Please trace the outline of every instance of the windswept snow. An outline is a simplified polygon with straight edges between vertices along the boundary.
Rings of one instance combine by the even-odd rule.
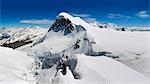
[[[98,79],[94,81],[98,83],[102,81],[108,82],[108,84],[148,84],[150,81],[145,76],[134,70],[114,60],[103,56],[97,57],[86,56],[82,54],[78,54],[77,56],[78,60],[78,63],[77,68],[79,72],[80,73],[82,74],[83,72],[83,79],[84,79],[84,76],[88,76],[88,74],[90,74],[93,76],[90,76],[91,78],[87,79],[90,81],[90,79],[92,79],[92,77],[95,77],[94,80],[96,77]],[[87,75],[86,71],[93,71],[92,73],[88,73]],[[96,76],[96,75],[100,77],[102,78],[98,78]],[[80,70],[83,70],[81,73]],[[89,78],[87,77],[85,77],[85,78]],[[93,82],[89,83],[90,84]],[[101,83],[104,84],[106,83]],[[78,66],[79,64],[79,68]],[[95,72],[95,76],[94,74]],[[103,80],[100,80],[101,79]]]
[[[113,56],[119,56],[119,61],[129,66],[130,66],[135,69],[148,76],[150,76],[150,72],[149,74],[150,68],[149,69],[150,64],[150,60],[147,59],[150,59],[150,41],[150,33],[148,32],[128,32],[114,31],[104,30],[100,30],[98,31],[92,31],[96,33],[93,33],[93,35],[94,38],[97,43],[97,44],[93,46],[95,50],[96,51],[100,51],[98,50],[104,51],[111,52]]]
[[[114,60],[107,57],[102,56],[98,57],[87,56],[83,54],[76,54],[77,60],[78,61],[76,67],[75,71],[80,74],[81,78],[79,79],[74,79],[73,75],[69,68],[67,68],[67,72],[66,75],[62,75],[62,74],[59,70],[57,73],[54,67],[52,68],[43,70],[38,76],[38,80],[37,80],[39,84],[74,84],[109,84],[149,84],[150,80],[150,79],[146,77],[138,72]]]
[[[32,63],[34,63],[34,62],[33,58],[32,58],[28,56],[27,55],[25,52],[16,51],[12,49],[8,48],[0,47],[0,84],[27,84],[34,83],[34,79],[32,78],[34,78],[30,70]]]

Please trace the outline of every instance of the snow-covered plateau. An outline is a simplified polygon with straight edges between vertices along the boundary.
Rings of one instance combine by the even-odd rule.
[[[0,52],[0,84],[150,84],[150,33],[141,31],[131,31],[123,29],[119,29],[119,26],[111,23],[105,24],[101,24],[89,23],[85,21],[79,17],[75,17],[67,13],[63,12],[57,16],[55,21],[49,29],[47,28],[37,27],[33,28],[29,27],[25,28],[6,28],[0,29],[0,45],[1,43]]]

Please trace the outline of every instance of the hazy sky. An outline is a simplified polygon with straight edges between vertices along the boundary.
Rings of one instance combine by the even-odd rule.
[[[0,16],[1,22],[1,26],[22,26],[33,25],[50,26],[50,25],[58,14],[63,11],[65,11],[75,16],[79,16],[86,20],[91,21],[97,21],[103,23],[114,23],[125,26],[150,26],[149,22],[150,16],[150,10],[149,8],[150,0],[1,0],[1,18]]]

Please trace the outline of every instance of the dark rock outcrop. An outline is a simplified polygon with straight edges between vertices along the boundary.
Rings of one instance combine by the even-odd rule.
[[[80,25],[76,25],[72,23],[69,19],[64,17],[65,16],[58,16],[55,21],[51,27],[48,31],[49,33],[49,31],[60,32],[64,32],[64,35],[67,35],[73,32],[73,31],[77,31],[77,32],[81,30],[84,30],[85,31],[84,27],[83,27]]]
[[[27,38],[23,40],[19,40],[12,43],[5,43],[1,45],[1,46],[13,48],[14,49],[22,46],[33,42],[29,39],[31,38]]]

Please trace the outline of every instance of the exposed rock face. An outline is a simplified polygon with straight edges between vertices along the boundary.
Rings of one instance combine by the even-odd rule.
[[[0,46],[8,47],[13,48],[17,48],[27,44],[31,43],[36,40],[42,38],[44,36],[48,29],[36,26],[32,26],[34,27],[20,27],[16,28],[18,27],[3,28],[1,29],[0,27]]]
[[[2,33],[4,34],[0,35],[0,40],[6,39],[11,37],[10,36],[8,33],[7,33]]]
[[[28,39],[16,41],[12,43],[5,43],[2,45],[1,46],[13,48],[14,49],[22,46],[33,42],[29,39],[31,38],[26,38]]]
[[[65,16],[58,16],[56,19],[56,20],[51,27],[48,32],[50,31],[59,32],[63,32],[65,36],[66,35],[72,33],[73,31],[77,31],[77,32],[81,30],[85,30],[84,31],[86,30],[80,25],[78,25],[72,24],[72,23],[69,19],[64,17]]]

